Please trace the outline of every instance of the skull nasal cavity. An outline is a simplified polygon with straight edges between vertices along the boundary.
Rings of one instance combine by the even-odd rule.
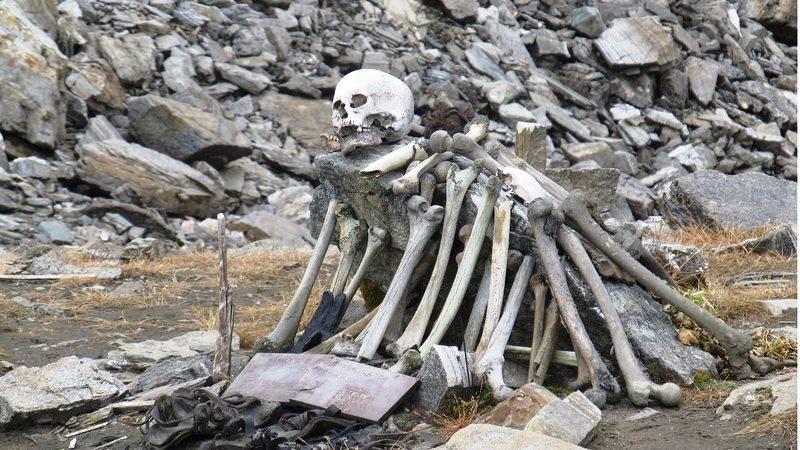
[[[356,94],[352,96],[352,101],[350,105],[350,107],[355,108],[362,106],[367,102],[367,96],[366,96],[362,94]]]

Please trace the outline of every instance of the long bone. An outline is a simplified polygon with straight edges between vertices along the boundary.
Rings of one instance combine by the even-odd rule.
[[[545,199],[539,199],[528,205],[528,215],[537,248],[540,254],[552,296],[555,298],[565,325],[580,357],[583,357],[588,366],[593,389],[586,396],[597,402],[598,406],[604,406],[607,395],[609,400],[613,400],[620,392],[619,385],[609,371],[592,343],[580,318],[572,297],[567,286],[566,275],[558,255],[555,241],[552,236],[545,231],[545,221],[554,219],[552,202]],[[556,229],[561,225],[549,223],[548,228],[552,226]]]
[[[472,308],[464,334],[464,339],[465,347],[468,352],[474,352],[478,344],[478,341],[481,336],[482,327],[489,297],[489,290],[491,278],[491,264],[485,264],[483,273],[479,287],[474,299]],[[516,271],[522,261],[523,257],[521,253],[515,250],[510,250],[507,265],[507,271]]]
[[[542,340],[536,354],[534,362],[535,366],[535,374],[533,381],[538,384],[542,384],[549,369],[549,366],[555,350],[556,341],[561,332],[562,328],[558,312],[557,301],[551,300],[547,308],[545,315],[545,322]]]
[[[507,399],[513,393],[512,389],[506,386],[502,376],[502,368],[504,361],[504,351],[526,292],[529,279],[533,271],[533,257],[526,255],[516,274],[501,317],[495,328],[486,350],[479,360],[475,367],[475,375],[480,379],[486,379],[492,391],[493,398],[498,402]]]
[[[430,173],[426,173],[420,176],[419,183],[419,195],[424,198],[429,204],[433,202],[435,192],[437,183],[436,179],[434,175]]]
[[[451,170],[447,178],[444,216],[439,249],[430,279],[415,312],[404,333],[389,349],[392,354],[399,356],[408,349],[421,343],[428,325],[434,307],[449,263],[458,223],[458,219],[466,192],[483,168],[482,161],[474,161],[470,167],[459,171]]]
[[[411,162],[416,160],[420,161],[425,159],[427,155],[418,141],[413,141],[399,147],[375,161],[360,170],[360,174],[378,176],[407,167]]]
[[[684,297],[672,288],[663,280],[653,274],[631,256],[591,218],[584,197],[577,193],[572,193],[563,201],[562,207],[571,225],[586,239],[651,292],[682,312],[715,337],[727,352],[733,370],[738,379],[751,375],[751,370],[746,357],[754,345],[751,337],[727,324]]]
[[[387,232],[382,228],[375,226],[369,228],[367,235],[367,245],[365,251],[358,268],[344,291],[346,297],[344,309],[346,309],[356,292],[365,274],[370,267],[377,253],[383,248],[386,243]]]
[[[535,375],[536,370],[535,357],[542,342],[544,327],[545,305],[547,290],[547,285],[543,278],[540,274],[535,274],[530,281],[530,289],[533,293],[534,297],[533,312],[533,330],[532,335],[531,352],[529,360],[528,377],[528,381],[532,381]]]
[[[440,206],[430,206],[421,196],[412,196],[407,202],[410,231],[405,250],[394,276],[379,308],[379,312],[372,321],[358,353],[358,360],[369,360],[374,356],[391,319],[405,291],[414,269],[421,258],[427,244],[442,222],[445,209]]]
[[[462,259],[450,290],[440,313],[427,338],[420,347],[420,352],[425,358],[433,346],[439,343],[458,312],[467,289],[480,253],[486,231],[493,212],[493,207],[499,194],[500,182],[497,177],[493,176],[488,178],[485,184],[485,193],[478,209]]]
[[[494,220],[492,241],[491,268],[489,291],[481,338],[475,353],[480,357],[486,349],[493,334],[494,329],[500,319],[505,291],[507,264],[510,238],[511,210],[513,203],[507,193],[501,192],[494,207]]]
[[[254,345],[259,352],[283,352],[287,350],[293,345],[299,324],[329,245],[331,237],[335,227],[335,210],[338,204],[337,199],[330,199],[324,221],[321,228],[320,233],[305,271],[297,290],[276,327],[269,335],[262,338]]]
[[[343,292],[354,262],[358,247],[364,239],[365,234],[365,225],[352,215],[352,211],[346,207],[340,207],[337,213],[337,220],[339,227],[340,234],[339,238],[340,258],[331,286],[331,293],[335,296]]]
[[[446,150],[445,152],[432,154],[401,177],[392,181],[391,185],[393,193],[397,195],[407,195],[419,193],[419,185],[420,177],[437,166],[440,163],[452,158],[454,154]]]
[[[680,403],[681,395],[680,389],[675,383],[656,384],[650,381],[640,366],[625,332],[622,322],[607,290],[578,237],[573,231],[562,226],[558,235],[558,243],[578,268],[583,278],[589,286],[605,318],[612,340],[615,355],[626,384],[628,397],[635,406],[647,406],[649,397],[657,398],[664,406],[676,406]]]

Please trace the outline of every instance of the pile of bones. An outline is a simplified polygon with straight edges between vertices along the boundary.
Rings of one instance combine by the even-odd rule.
[[[379,359],[379,350],[391,360],[386,365],[395,372],[410,373],[418,369],[435,345],[440,344],[465,300],[487,233],[491,239],[491,251],[482,274],[461,339],[463,351],[473,353],[472,378],[488,386],[497,402],[509,397],[513,391],[503,381],[504,352],[527,290],[533,293],[533,321],[528,373],[528,381],[543,382],[553,357],[556,338],[564,326],[577,355],[578,385],[591,386],[584,392],[598,407],[621,398],[621,387],[592,343],[568,288],[562,253],[575,265],[595,297],[612,338],[614,353],[630,402],[642,406],[654,399],[667,406],[678,406],[682,395],[675,383],[658,384],[650,380],[637,359],[597,268],[598,252],[659,299],[677,309],[710,333],[726,351],[733,373],[740,378],[751,374],[751,364],[759,361],[749,354],[754,344],[749,336],[720,320],[680,294],[641,245],[623,245],[594,219],[582,194],[566,190],[526,162],[525,156],[541,143],[535,126],[519,125],[515,152],[487,136],[487,120],[480,115],[466,125],[464,132],[452,136],[440,129],[425,139],[407,139],[414,117],[412,92],[402,81],[380,71],[363,69],[348,74],[338,83],[333,104],[333,122],[337,132],[331,139],[333,147],[347,155],[355,150],[400,141],[408,141],[364,167],[360,173],[366,177],[406,171],[391,182],[392,193],[405,199],[410,229],[402,258],[379,306],[350,326],[311,346],[308,336],[298,337],[298,327],[337,223],[341,256],[330,291],[346,307],[388,240],[386,230],[376,226],[368,227],[335,199],[330,200],[316,246],[298,288],[275,330],[256,344],[259,351],[302,351],[353,356],[364,362]],[[512,207],[526,209],[535,248],[528,255],[509,248]],[[473,223],[458,228],[459,214],[468,188],[482,172],[489,172]],[[386,332],[402,320],[406,291],[430,273],[429,280],[406,328],[398,333]],[[442,304],[437,304],[456,237],[464,242],[464,251],[454,256],[459,267]],[[436,191],[444,193],[444,205],[432,204]],[[506,296],[506,274],[516,270],[512,284]],[[362,258],[352,277],[357,254],[366,245]],[[438,231],[439,243],[431,242]],[[433,250],[435,258],[426,258]]]

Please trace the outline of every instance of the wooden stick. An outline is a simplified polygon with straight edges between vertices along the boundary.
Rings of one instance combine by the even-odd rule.
[[[216,383],[230,378],[233,330],[234,326],[234,316],[233,303],[230,292],[227,273],[227,245],[225,237],[226,223],[224,214],[220,213],[217,217],[218,224],[219,268],[219,291],[217,320],[218,324],[218,333],[212,373],[212,381]]]

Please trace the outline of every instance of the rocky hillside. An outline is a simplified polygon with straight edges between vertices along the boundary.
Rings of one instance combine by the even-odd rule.
[[[518,120],[548,124],[548,166],[555,168],[613,167],[621,171],[617,200],[609,215],[623,222],[665,212],[671,181],[707,169],[726,174],[757,171],[773,177],[796,181],[796,5],[794,1],[618,0],[597,2],[577,0],[432,0],[293,1],[285,0],[0,0],[0,240],[11,245],[33,239],[60,244],[77,244],[98,239],[141,249],[159,239],[198,248],[214,241],[216,212],[230,212],[233,243],[266,239],[267,245],[306,248],[313,239],[305,226],[316,175],[312,159],[324,151],[321,134],[330,132],[330,99],[340,76],[358,68],[376,68],[402,78],[414,92],[418,117],[413,133],[424,134],[440,128],[458,132],[475,113],[491,117],[490,133],[511,144]]]

